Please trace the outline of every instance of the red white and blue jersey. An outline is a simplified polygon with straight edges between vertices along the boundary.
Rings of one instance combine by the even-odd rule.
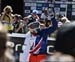
[[[30,52],[30,53],[35,54],[47,54],[47,39],[48,35],[55,31],[56,30],[58,25],[56,20],[54,16],[54,18],[51,18],[52,24],[53,25],[45,29],[42,29],[37,37],[35,41],[35,46],[34,47]]]

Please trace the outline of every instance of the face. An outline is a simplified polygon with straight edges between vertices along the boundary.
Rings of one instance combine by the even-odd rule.
[[[28,28],[30,32],[34,32],[34,29]]]
[[[32,32],[37,33],[39,29],[44,29],[45,28],[45,24],[41,23],[35,23],[31,25],[28,27],[28,28],[30,32]]]
[[[7,14],[11,13],[10,9],[6,9],[6,13],[9,13]]]

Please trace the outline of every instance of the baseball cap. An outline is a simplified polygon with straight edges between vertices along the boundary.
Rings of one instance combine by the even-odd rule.
[[[33,9],[32,14],[38,14],[38,10],[34,10]]]

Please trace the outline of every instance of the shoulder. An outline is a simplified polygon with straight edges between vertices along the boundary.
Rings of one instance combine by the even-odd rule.
[[[31,35],[30,31],[26,33],[26,38],[29,38]]]

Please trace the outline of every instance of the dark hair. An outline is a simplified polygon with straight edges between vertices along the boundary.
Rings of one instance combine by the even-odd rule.
[[[61,52],[65,54],[69,54],[73,56],[75,56],[75,22],[71,22],[71,23],[64,24],[63,26],[58,29],[56,40],[55,46],[55,50]]]
[[[18,14],[15,14],[14,17],[16,17],[18,19],[22,19],[22,16]]]

